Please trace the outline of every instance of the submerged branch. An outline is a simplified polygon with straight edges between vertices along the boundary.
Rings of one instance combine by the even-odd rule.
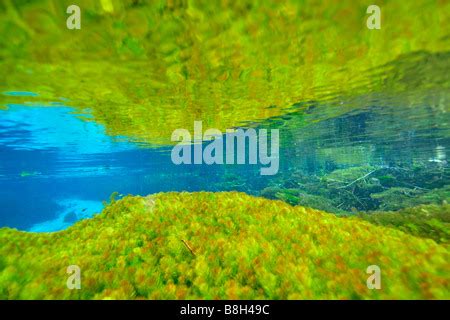
[[[189,244],[186,242],[188,241],[186,241],[182,239],[183,240],[181,240],[186,247],[195,258],[196,255],[195,253]]]
[[[376,169],[374,170],[373,170],[365,175],[355,180],[344,186],[338,187],[338,189],[346,188],[363,179],[364,179],[370,175],[380,169]]]

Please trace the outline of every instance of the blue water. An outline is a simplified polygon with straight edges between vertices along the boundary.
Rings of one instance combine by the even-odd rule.
[[[25,91],[7,91],[2,93],[7,96],[12,96],[29,97],[36,97],[39,95],[33,92]]]
[[[103,201],[108,201],[112,192],[118,192],[120,196],[131,194],[143,195],[165,191],[181,191],[216,190],[210,182],[219,177],[221,168],[214,166],[188,166],[171,164],[170,150],[166,148],[156,149],[143,148],[123,138],[107,136],[103,127],[93,122],[87,122],[80,119],[83,115],[75,114],[73,109],[65,106],[40,106],[8,105],[8,111],[0,111],[0,226],[8,226],[24,230],[39,231],[54,231],[63,229],[76,220],[90,216],[101,211]]]

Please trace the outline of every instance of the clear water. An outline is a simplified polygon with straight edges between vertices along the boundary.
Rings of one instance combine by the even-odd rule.
[[[446,157],[450,143],[447,133],[449,120],[447,114],[428,105],[416,106],[413,114],[408,107],[397,105],[379,107],[375,105],[345,112],[340,115],[318,121],[312,120],[323,116],[321,103],[311,103],[293,106],[286,115],[251,124],[252,127],[279,128],[281,136],[280,171],[276,176],[259,176],[259,165],[173,165],[170,156],[170,147],[157,147],[131,141],[124,137],[108,135],[102,125],[90,120],[90,114],[81,114],[73,108],[59,102],[44,106],[21,104],[8,104],[8,109],[0,112],[0,225],[26,230],[41,232],[62,230],[79,220],[100,212],[103,206],[113,192],[117,192],[119,198],[128,194],[146,194],[169,191],[224,191],[235,190],[257,195],[266,187],[293,183],[302,184],[301,178],[290,178],[293,172],[309,176],[319,176],[337,169],[365,165],[382,167],[409,166],[416,164],[435,166],[443,170],[439,185],[446,185],[450,181]],[[9,92],[5,95],[35,96],[33,93]]]
[[[63,229],[80,219],[88,217],[101,211],[103,201],[108,201],[111,194],[116,191],[120,197],[129,194],[143,195],[167,191],[179,191],[220,190],[220,186],[214,184],[221,179],[223,168],[212,166],[174,165],[171,160],[169,147],[147,148],[119,137],[113,138],[105,134],[104,128],[94,122],[86,122],[80,119],[73,109],[62,105],[46,106],[8,105],[8,111],[0,111],[0,209],[0,225],[33,231],[54,231]],[[240,166],[238,171],[248,172],[248,166]]]

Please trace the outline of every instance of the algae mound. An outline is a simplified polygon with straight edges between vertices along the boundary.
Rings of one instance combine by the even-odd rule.
[[[65,231],[45,234],[28,233],[6,228],[0,229],[0,299],[127,299],[132,298],[167,299],[348,299],[429,298],[450,299],[449,253],[447,248],[430,240],[417,238],[394,229],[376,226],[362,220],[341,218],[315,210],[234,192],[214,193],[200,192],[196,193],[166,193],[145,197],[126,197],[118,201],[113,201],[99,216],[79,222]],[[381,268],[382,286],[381,290],[368,290],[366,268],[371,265],[377,265]],[[81,290],[69,290],[66,286],[68,266],[76,264],[81,268]]]

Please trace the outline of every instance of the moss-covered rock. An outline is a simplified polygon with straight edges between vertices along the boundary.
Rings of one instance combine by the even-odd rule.
[[[341,210],[334,205],[333,201],[322,196],[317,195],[313,195],[303,192],[298,189],[286,189],[275,187],[267,187],[262,190],[260,194],[264,197],[271,199],[278,199],[288,203],[292,205],[299,205],[310,208],[321,210],[338,214],[345,214],[348,212]]]
[[[190,298],[221,299],[327,299],[355,298],[372,299],[401,298],[450,298],[449,249],[430,240],[420,239],[390,228],[379,227],[357,219],[343,219],[330,214],[298,206],[294,207],[282,202],[253,197],[240,193],[201,193],[169,193],[143,197],[126,197],[111,204],[100,215],[79,222],[65,231],[46,234],[27,233],[6,228],[0,229],[0,299],[98,299],[113,298],[186,299]],[[382,286],[381,290],[368,290],[366,268],[371,265],[377,265],[381,268]],[[69,265],[78,265],[81,270],[81,290],[69,290],[66,286],[67,277],[66,270]]]
[[[450,205],[446,203],[440,205],[433,204],[429,205],[423,205],[394,212],[381,212],[361,213],[360,217],[375,224],[395,228],[419,237],[428,238],[432,239],[439,243],[450,243]]]
[[[370,194],[371,199],[377,200],[380,204],[378,209],[385,211],[399,210],[400,209],[414,207],[423,204],[439,204],[448,199],[450,199],[450,187],[448,185],[438,189],[428,190],[414,188],[394,187],[379,193]]]

